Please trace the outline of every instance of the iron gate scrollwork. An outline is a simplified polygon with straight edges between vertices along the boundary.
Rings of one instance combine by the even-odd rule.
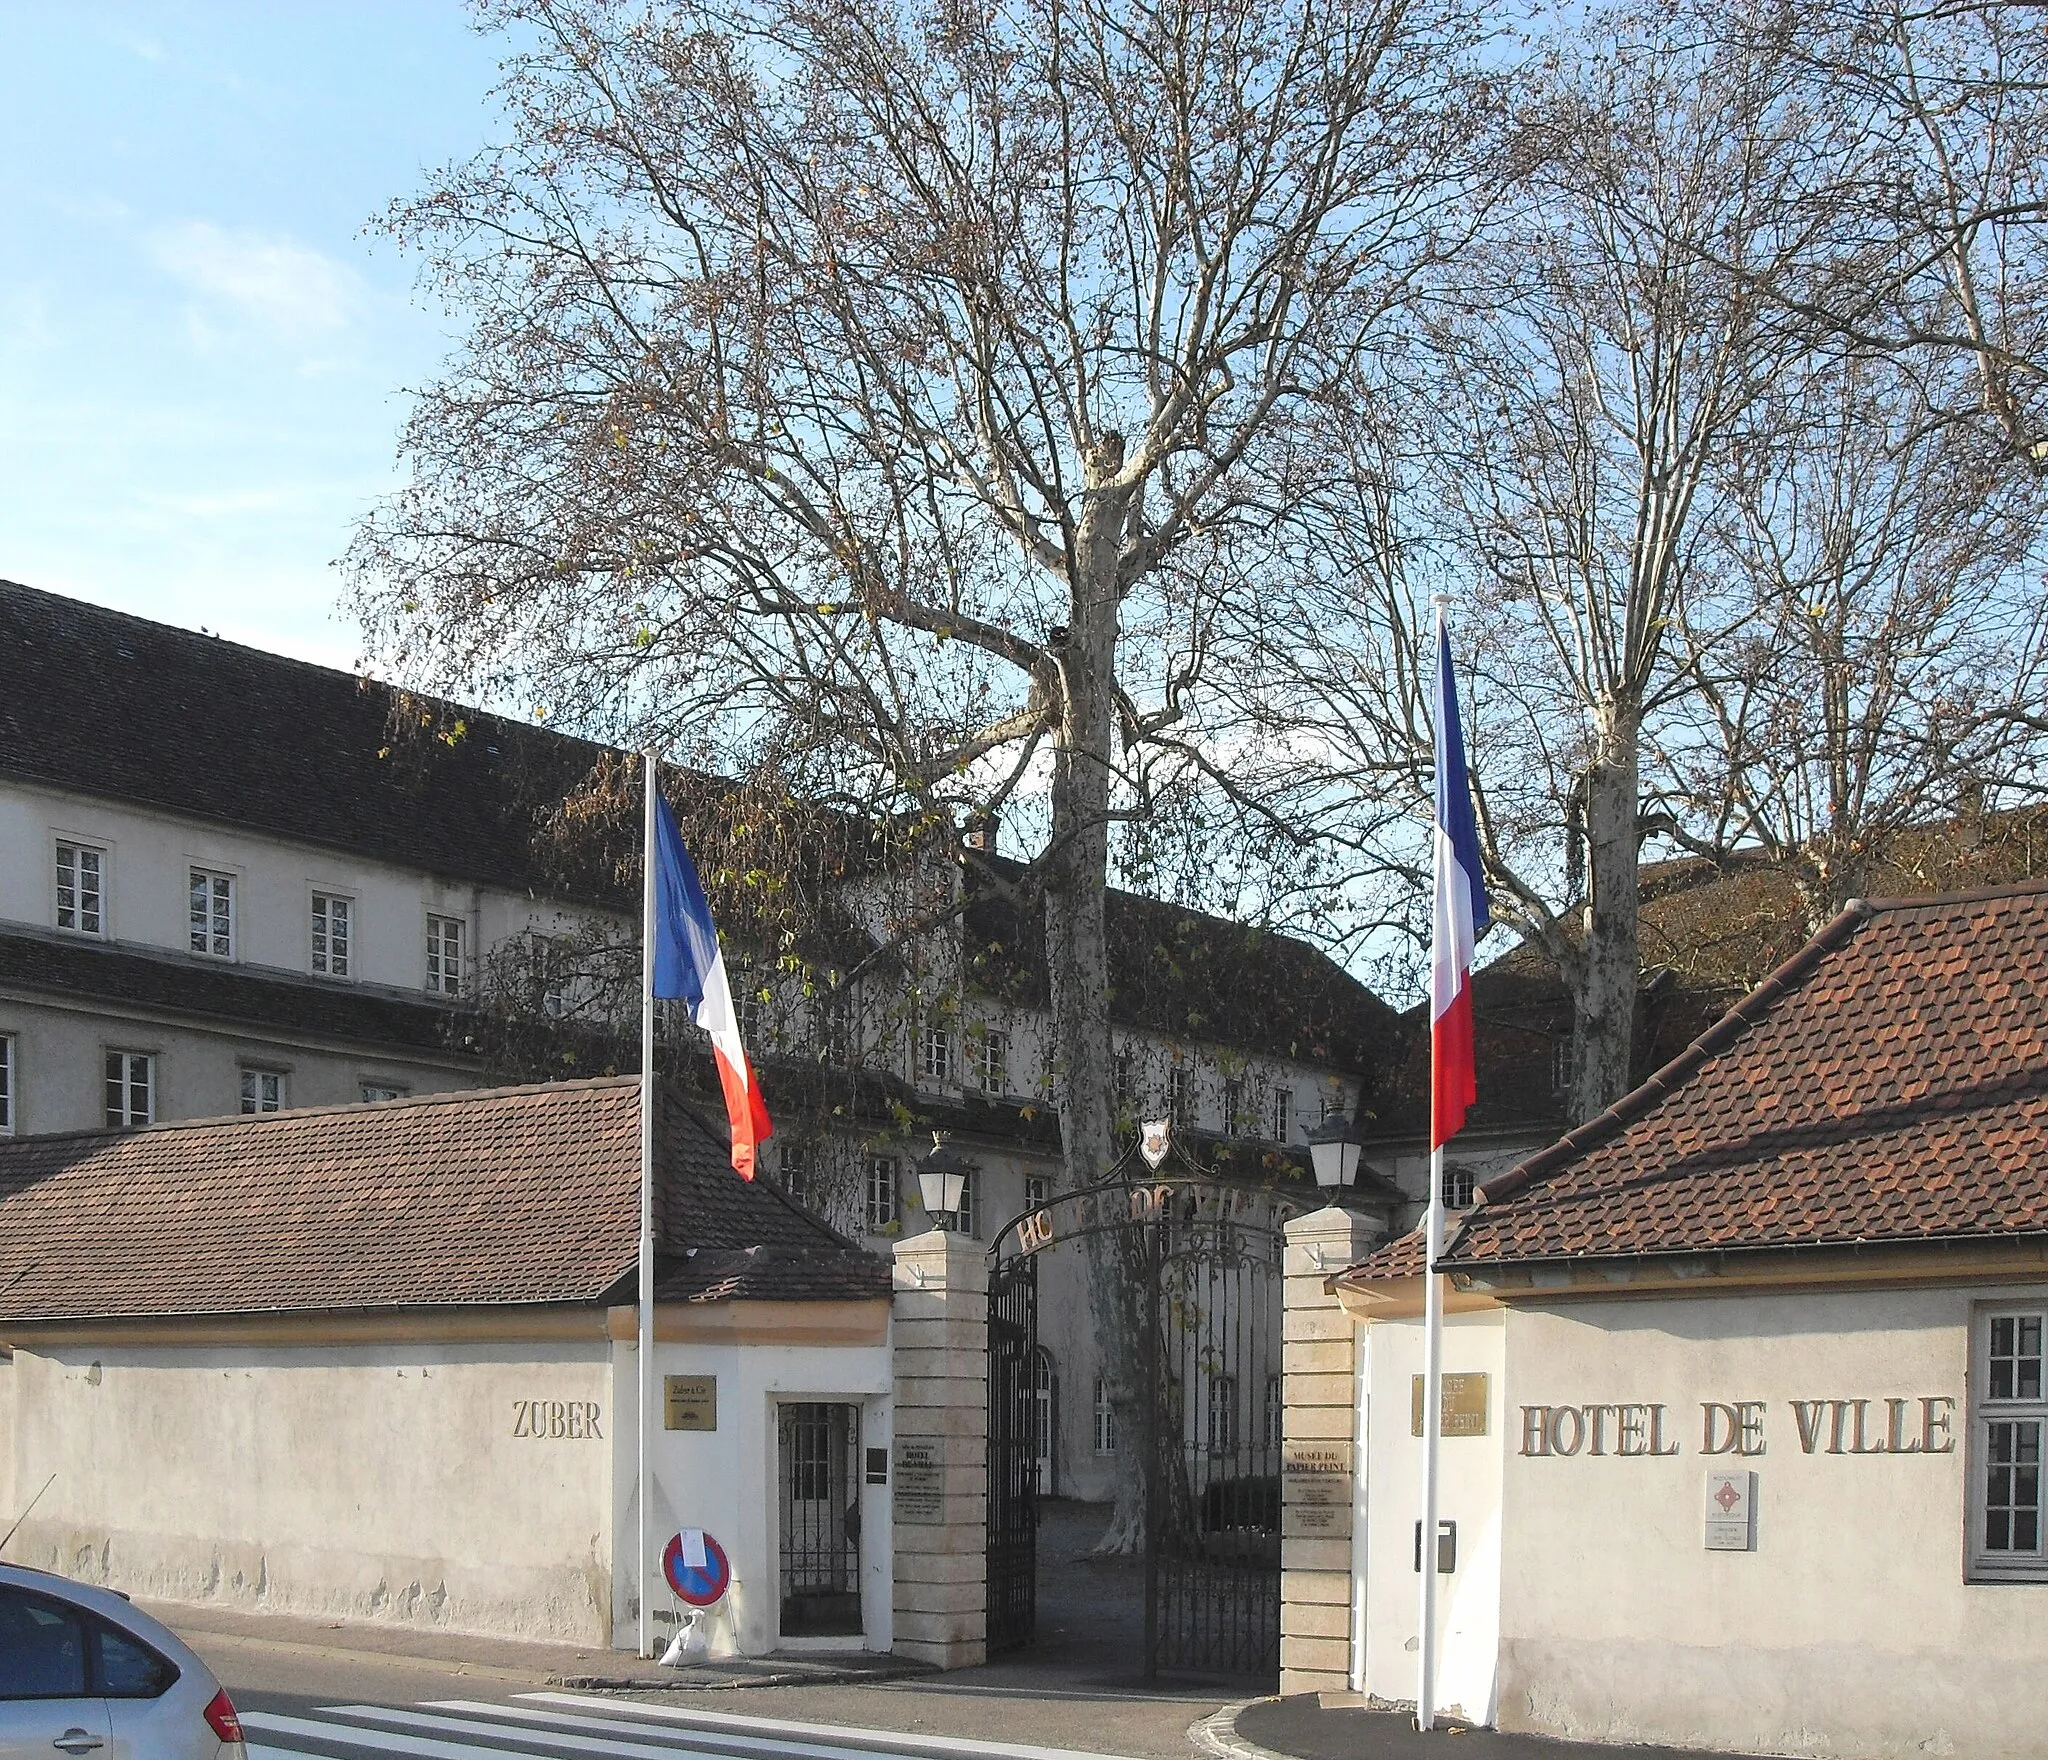
[[[1049,1248],[1113,1229],[1121,1237],[1123,1274],[1140,1281],[1145,1344],[1139,1353],[1140,1465],[1144,1488],[1145,1671],[1273,1679],[1279,1667],[1281,1276],[1278,1234],[1255,1215],[1270,1194],[1195,1172],[1130,1179],[1122,1163],[1110,1180],[1029,1211],[999,1232],[991,1251],[989,1338],[988,1648],[991,1655],[1030,1643],[1034,1627],[1037,1481],[1034,1385],[1038,1259]]]

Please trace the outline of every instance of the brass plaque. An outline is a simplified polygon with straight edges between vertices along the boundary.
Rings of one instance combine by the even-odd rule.
[[[1489,1376],[1482,1372],[1446,1373],[1441,1376],[1441,1408],[1439,1433],[1441,1437],[1482,1437],[1488,1434]],[[1422,1435],[1424,1378],[1419,1374],[1411,1378],[1411,1434],[1418,1438]]]
[[[717,1385],[715,1376],[664,1376],[665,1408],[665,1429],[672,1431],[715,1431],[717,1427]]]

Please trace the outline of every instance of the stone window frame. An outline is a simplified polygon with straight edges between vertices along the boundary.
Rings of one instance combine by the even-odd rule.
[[[1969,1334],[1966,1579],[1990,1583],[2048,1582],[2048,1455],[2048,1299],[1981,1302],[1973,1307]],[[2008,1517],[2018,1512],[2031,1520],[2032,1546],[1991,1548],[1989,1526],[1994,1510],[1989,1494],[2002,1470],[2015,1476],[1997,1487],[2009,1495],[2003,1508]],[[1994,1353],[2001,1322],[2013,1326],[2012,1352]],[[1994,1379],[2001,1360],[2013,1365],[2009,1375]],[[1999,1458],[2031,1449],[2032,1460]]]
[[[468,923],[466,917],[429,911],[426,916],[424,989],[428,995],[460,997],[464,991]]]

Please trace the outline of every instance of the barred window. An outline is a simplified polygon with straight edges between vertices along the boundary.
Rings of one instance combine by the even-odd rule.
[[[868,1231],[876,1233],[885,1232],[896,1223],[898,1214],[897,1195],[897,1163],[891,1156],[871,1156],[867,1164],[865,1220]]]
[[[285,1076],[279,1071],[245,1068],[241,1073],[241,1113],[246,1114],[271,1113],[283,1109]]]
[[[353,901],[347,897],[316,892],[311,897],[311,970],[316,974],[345,978],[352,975]]]
[[[105,850],[62,840],[56,844],[56,926],[60,929],[97,936],[105,933],[104,901]]]
[[[464,970],[464,921],[458,917],[429,915],[427,921],[426,964],[426,990],[431,994],[454,996],[462,993]]]
[[[1973,1339],[1972,1493],[1970,1561],[1973,1575],[2008,1580],[2048,1580],[2048,1529],[2043,1510],[2043,1443],[2048,1424],[2048,1385],[2044,1385],[2044,1327],[2048,1327],[2048,1309],[1984,1309],[1977,1315]]]
[[[1276,1373],[1267,1376],[1265,1387],[1263,1435],[1263,1446],[1270,1449],[1281,1446],[1283,1429],[1284,1397],[1282,1377]]]
[[[189,872],[189,950],[196,954],[225,959],[234,957],[234,877],[226,873],[193,868]]]
[[[155,1114],[155,1055],[146,1053],[111,1049],[105,1055],[105,1123],[111,1127],[132,1127],[153,1123]]]

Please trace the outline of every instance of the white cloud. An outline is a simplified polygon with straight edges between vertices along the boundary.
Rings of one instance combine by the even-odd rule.
[[[287,236],[226,228],[209,221],[194,220],[159,229],[150,238],[151,253],[160,268],[207,301],[214,311],[195,313],[195,320],[210,334],[210,317],[222,310],[288,341],[306,342],[346,329],[364,299],[364,286],[351,268]]]

